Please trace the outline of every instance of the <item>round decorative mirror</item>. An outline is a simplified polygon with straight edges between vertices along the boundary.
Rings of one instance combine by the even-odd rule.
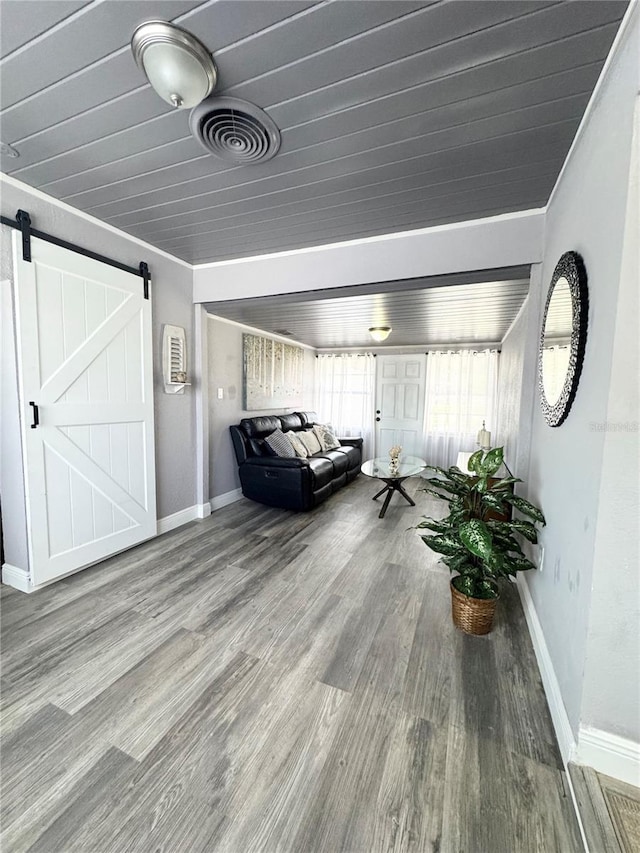
[[[554,271],[547,296],[540,339],[538,369],[538,378],[542,411],[549,426],[558,427],[567,417],[576,393],[582,366],[586,342],[588,309],[587,275],[581,256],[575,252],[567,252],[560,259]]]

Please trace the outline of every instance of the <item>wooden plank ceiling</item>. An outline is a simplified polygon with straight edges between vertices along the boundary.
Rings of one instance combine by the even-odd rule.
[[[2,158],[2,171],[190,262],[199,263],[343,240],[538,207],[546,203],[628,3],[615,0],[482,0],[422,2],[407,0],[310,2],[306,0],[76,0],[4,0],[0,5],[2,86],[0,112],[2,140],[18,149],[19,159]],[[282,131],[282,148],[274,160],[260,165],[233,167],[203,152],[188,131],[188,111],[174,111],[152,91],[134,62],[128,44],[137,24],[157,17],[178,22],[199,37],[213,53],[220,73],[216,94],[242,97],[266,109]]]
[[[210,303],[206,307],[210,314],[257,328],[268,333],[282,334],[319,349],[372,348],[419,346],[439,347],[496,345],[500,343],[521,307],[528,292],[528,269],[519,267],[493,271],[495,280],[487,280],[480,274],[452,275],[309,292]],[[377,325],[392,326],[392,333],[383,344],[374,344],[367,330]]]

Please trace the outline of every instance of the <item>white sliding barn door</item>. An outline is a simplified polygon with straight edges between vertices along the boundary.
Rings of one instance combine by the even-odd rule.
[[[21,234],[15,232],[13,246],[25,477],[32,585],[38,585],[95,562],[156,534],[153,392],[150,301],[144,299],[142,278],[32,237],[32,263],[22,261]],[[33,429],[34,411],[31,401],[38,406],[39,425]]]
[[[376,426],[376,456],[387,456],[390,448],[396,445],[401,445],[404,455],[423,456],[425,443],[424,422],[426,359],[424,353],[413,355],[377,355]]]

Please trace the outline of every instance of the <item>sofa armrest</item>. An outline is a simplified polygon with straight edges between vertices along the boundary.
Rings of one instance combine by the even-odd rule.
[[[341,445],[356,447],[362,450],[363,444],[363,437],[347,437],[343,438],[341,437],[337,437]]]
[[[306,460],[298,457],[285,457],[269,456],[267,457],[250,457],[243,463],[243,467],[250,466],[260,468],[301,468],[308,467]]]

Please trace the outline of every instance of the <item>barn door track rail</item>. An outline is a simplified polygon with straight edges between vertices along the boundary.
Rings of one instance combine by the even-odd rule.
[[[29,213],[21,209],[17,211],[15,220],[0,215],[0,220],[2,224],[20,231],[22,235],[22,242],[23,260],[31,263],[31,237],[35,237],[61,247],[106,264],[131,274],[139,276],[143,279],[144,298],[149,299],[149,284],[151,278],[147,262],[141,262],[137,268],[122,263],[116,260],[92,251],[39,230],[32,227]]]

